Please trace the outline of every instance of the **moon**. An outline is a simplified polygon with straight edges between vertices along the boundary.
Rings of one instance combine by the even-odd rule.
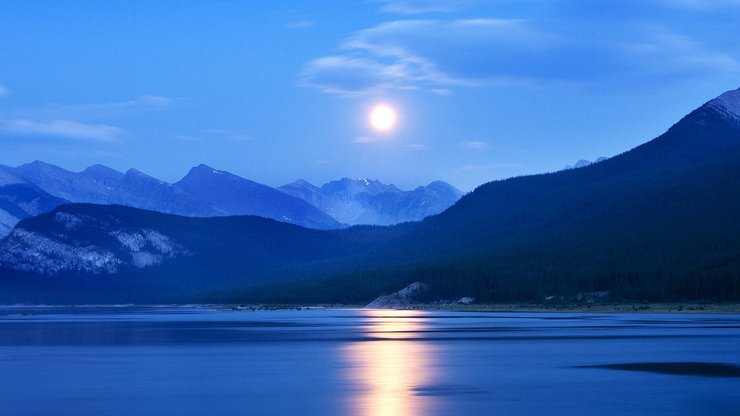
[[[395,109],[389,105],[385,104],[377,104],[372,109],[369,115],[369,120],[372,127],[376,130],[382,132],[387,132],[393,129],[397,123],[397,114]]]

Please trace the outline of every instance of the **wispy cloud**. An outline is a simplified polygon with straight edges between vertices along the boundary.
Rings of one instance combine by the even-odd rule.
[[[205,134],[214,138],[218,138],[227,140],[240,142],[243,141],[250,141],[255,139],[253,137],[246,134],[235,132],[230,130],[222,129],[208,129],[204,131]]]
[[[171,98],[154,95],[146,95],[127,100],[111,102],[73,104],[57,103],[31,108],[19,108],[10,110],[5,113],[18,118],[41,119],[49,120],[54,119],[66,119],[90,121],[95,120],[107,120],[138,113],[165,109],[171,107],[175,101]]]
[[[173,100],[167,97],[152,95],[146,95],[123,101],[111,102],[76,104],[51,104],[30,108],[17,108],[11,107],[4,109],[3,116],[0,120],[0,132],[7,135],[53,138],[102,143],[109,143],[119,141],[127,133],[125,129],[112,124],[107,121],[140,112],[166,108],[172,105]]]
[[[712,11],[735,7],[736,8],[740,8],[740,0],[714,0],[710,1],[704,0],[658,0],[658,3],[663,6],[671,7],[686,8],[701,11]]]
[[[52,137],[85,141],[106,143],[118,141],[126,132],[125,130],[114,126],[103,124],[89,124],[66,120],[57,120],[46,122],[42,122],[25,119],[13,119],[9,120],[0,120],[0,132],[8,135]]]
[[[490,146],[489,145],[486,141],[472,140],[470,141],[464,141],[460,143],[460,147],[470,150],[482,150],[486,149]]]
[[[429,149],[429,146],[424,144],[412,143],[410,144],[405,144],[404,147],[411,150],[416,150],[416,151]]]
[[[378,138],[367,136],[359,136],[352,139],[353,144],[354,143],[363,144],[375,143],[380,141],[380,139]]]
[[[574,20],[568,25],[552,26],[536,20],[472,18],[451,20],[435,19],[391,21],[356,32],[341,42],[339,54],[317,58],[307,63],[300,76],[300,84],[329,93],[348,95],[362,95],[388,90],[410,89],[425,90],[433,93],[450,94],[455,88],[512,85],[615,85],[655,79],[673,82],[691,77],[740,73],[740,57],[731,47],[718,50],[665,26],[632,23],[610,22],[620,36],[590,35],[590,23]]]
[[[541,58],[560,41],[559,36],[536,29],[530,22],[517,19],[467,19],[463,20],[406,20],[389,22],[357,32],[342,43],[341,48],[347,54],[322,57],[309,62],[300,77],[302,84],[320,89],[325,92],[349,95],[371,93],[388,89],[426,89],[436,93],[447,94],[455,87],[502,83],[523,82],[535,76],[538,72],[545,73],[534,61]]]
[[[682,73],[701,72],[709,70],[726,73],[731,72],[740,72],[740,61],[735,57],[727,53],[709,50],[700,43],[689,37],[672,31],[663,26],[649,25],[638,29],[639,35],[630,40],[617,44],[614,50],[626,58],[627,66],[633,71],[641,70],[651,73],[666,74],[675,73],[680,76]]]
[[[324,92],[345,95],[357,95],[376,91],[394,86],[399,86],[399,81],[403,81],[394,75],[394,67],[390,65],[385,65],[370,59],[363,59],[346,56],[329,56],[312,60],[305,67],[300,76],[300,85],[316,88]]]
[[[138,112],[150,111],[169,107],[173,104],[174,100],[170,98],[156,95],[138,96],[134,99],[115,102],[103,103],[97,103],[74,105],[58,105],[50,107],[50,112],[55,110],[79,117],[111,118]]]
[[[189,142],[201,142],[203,141],[202,137],[197,137],[193,135],[183,134],[176,134],[172,136],[174,139]]]
[[[471,0],[376,0],[374,1],[381,4],[381,11],[391,13],[408,15],[432,13],[445,13],[459,10],[470,6]]]
[[[315,22],[311,20],[298,20],[300,21],[295,21],[287,24],[286,27],[289,29],[305,29],[313,27],[315,24]]]
[[[5,87],[2,85],[0,85],[0,97],[2,97],[8,95],[10,91]]]
[[[213,128],[204,130],[198,133],[188,134],[176,134],[172,136],[175,139],[183,141],[196,142],[200,142],[218,140],[224,141],[241,142],[250,141],[254,140],[254,137],[245,134],[239,133],[229,130],[217,128]]]

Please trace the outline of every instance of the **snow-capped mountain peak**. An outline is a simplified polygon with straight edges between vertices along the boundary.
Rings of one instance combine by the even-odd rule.
[[[410,221],[418,221],[430,215],[438,214],[451,206],[462,196],[462,192],[442,181],[433,182],[427,186],[422,186],[410,191],[404,191],[391,184],[385,184],[376,179],[362,178],[352,179],[347,177],[324,184],[320,188],[302,180],[278,188],[283,192],[302,199],[325,212],[341,223],[351,225],[365,224],[388,225]]]
[[[722,94],[716,98],[708,102],[707,105],[723,114],[740,121],[740,88],[738,89],[729,91]]]

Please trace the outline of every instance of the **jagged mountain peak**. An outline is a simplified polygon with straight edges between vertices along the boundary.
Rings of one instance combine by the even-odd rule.
[[[172,187],[172,184],[162,181],[145,173],[133,168],[127,170],[123,178],[123,180],[129,183],[144,184],[154,184],[155,186]],[[147,208],[152,209],[151,206]]]
[[[303,179],[299,179],[292,183],[296,185],[314,186],[314,185],[307,181]]]
[[[118,175],[122,175],[122,173],[114,169],[104,165],[100,164],[93,164],[85,169],[79,173],[86,174],[97,174],[114,175],[112,174]]]
[[[180,183],[185,183],[194,180],[217,180],[228,179],[234,181],[238,181],[246,183],[254,184],[254,182],[227,171],[217,169],[205,164],[201,164],[192,168],[191,168],[187,175],[181,179]]]
[[[353,196],[359,193],[366,193],[372,195],[377,195],[381,193],[390,192],[396,193],[402,191],[394,185],[390,184],[387,185],[376,179],[363,178],[355,179],[345,177],[338,180],[329,182],[321,186],[321,190],[327,193],[344,194]]]
[[[426,186],[420,186],[410,191],[404,191],[391,184],[385,184],[378,180],[365,178],[355,179],[345,177],[327,183],[318,188],[305,181],[301,180],[279,187],[280,190],[290,195],[300,198],[328,214],[341,223],[349,225],[369,224],[382,225],[396,224],[401,222],[418,221],[430,215],[438,214],[456,202],[462,194],[458,189],[443,181],[435,181]]]
[[[464,193],[454,186],[444,181],[438,180],[432,182],[428,184],[426,188],[435,190],[440,191],[447,191],[451,192],[459,197]]]
[[[183,190],[192,196],[219,208],[222,215],[255,215],[314,228],[339,228],[340,224],[326,214],[302,199],[286,194],[281,191],[223,170],[218,170],[204,164],[191,168],[188,174],[175,184],[176,188]]]
[[[126,171],[125,175],[128,176],[144,177],[149,178],[153,178],[149,175],[145,174],[145,173],[134,168],[131,168]]]
[[[39,160],[34,160],[34,161],[24,164],[23,164],[18,167],[25,166],[35,166],[33,167],[42,166],[51,166],[56,167],[56,166],[46,162]]]
[[[33,172],[50,171],[48,170],[56,171],[60,171],[69,172],[64,169],[58,166],[45,162],[39,160],[35,160],[35,161],[28,163],[20,165],[16,168],[20,171],[25,172]]]
[[[94,182],[101,183],[111,187],[118,187],[125,177],[125,174],[104,165],[96,164],[88,167],[79,173],[80,176],[88,178]]]
[[[224,172],[224,171],[216,169],[206,164],[200,164],[190,169],[190,172],[205,173],[220,173]]]
[[[293,188],[306,189],[316,190],[320,189],[311,183],[303,179],[298,179],[298,180],[282,186],[278,188],[280,189],[285,188]]]

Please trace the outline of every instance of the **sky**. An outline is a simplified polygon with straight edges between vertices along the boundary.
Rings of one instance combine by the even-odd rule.
[[[172,183],[201,162],[274,187],[302,178],[317,185],[343,177],[376,179],[408,189],[442,179],[467,192],[491,180],[558,170],[578,160],[617,155],[655,137],[702,103],[740,84],[740,0],[462,0],[166,1],[162,0],[58,1],[3,1],[0,17],[0,164],[14,166],[38,159],[76,172],[96,163],[124,171],[131,167]],[[368,120],[371,109],[380,102],[396,110],[397,124],[386,132],[375,129]]]

